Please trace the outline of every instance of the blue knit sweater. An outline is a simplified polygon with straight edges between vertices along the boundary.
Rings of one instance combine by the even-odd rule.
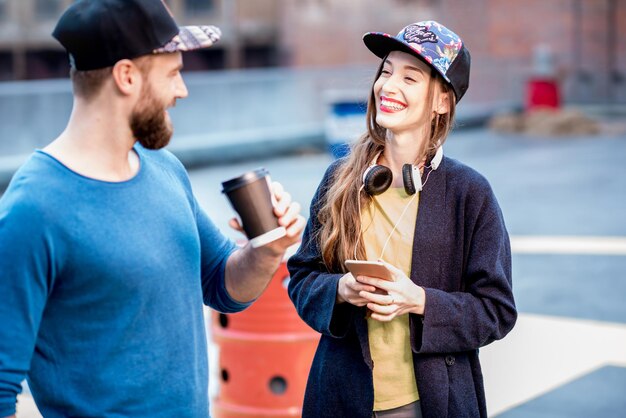
[[[137,146],[142,168],[134,178],[120,183],[98,181],[78,175],[47,154],[37,151],[15,175],[0,204],[0,417],[13,414],[20,383],[26,376],[38,407],[45,417],[208,417],[208,379],[205,331],[203,319],[203,302],[226,313],[247,307],[229,298],[224,285],[225,262],[235,246],[218,231],[194,199],[186,172],[180,162],[167,151],[149,151]]]
[[[415,229],[413,251],[405,256],[411,257],[411,280],[426,290],[425,315],[409,314],[411,344],[416,379],[424,418],[487,417],[484,388],[478,356],[478,348],[505,336],[513,328],[517,315],[512,290],[510,245],[500,208],[486,179],[475,171],[453,159],[444,157],[440,167],[432,173],[421,194]],[[372,370],[375,366],[370,355],[365,310],[349,304],[336,304],[337,283],[343,274],[324,265],[315,236],[320,227],[317,213],[340,160],[329,168],[312,202],[310,216],[300,249],[287,263],[290,273],[289,294],[303,320],[322,335],[309,375],[302,417],[332,417],[371,418],[374,399]]]

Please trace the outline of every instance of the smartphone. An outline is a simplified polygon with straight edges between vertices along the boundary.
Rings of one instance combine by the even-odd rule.
[[[391,273],[383,263],[378,261],[371,261],[349,260],[345,260],[345,266],[350,272],[355,277],[359,275],[380,278],[391,281],[394,281]]]

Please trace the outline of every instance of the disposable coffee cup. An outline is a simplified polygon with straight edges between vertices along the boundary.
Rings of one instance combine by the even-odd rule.
[[[233,208],[238,214],[245,233],[251,245],[256,248],[267,244],[286,235],[286,229],[278,224],[278,220],[274,213],[274,199],[270,189],[270,181],[269,172],[263,168],[245,173],[235,178],[222,182],[223,192],[227,197]]]

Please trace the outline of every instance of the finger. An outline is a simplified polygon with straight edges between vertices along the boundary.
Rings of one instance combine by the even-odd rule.
[[[277,199],[278,200],[282,199],[283,194],[284,190],[282,184],[276,181],[273,181],[271,185],[272,191],[274,195]]]
[[[372,312],[370,316],[373,319],[382,322],[389,322],[393,320],[396,316],[395,313],[389,315],[379,314],[381,313]]]
[[[355,306],[360,307],[365,306],[367,303],[367,301],[363,300],[348,300],[349,303]]]
[[[300,212],[301,208],[300,204],[297,202],[292,202],[290,206],[288,207],[286,211],[278,220],[280,225],[285,226],[289,226],[293,222],[294,222],[297,216]]]
[[[366,276],[358,276],[357,280],[362,283],[371,285],[383,290],[388,291],[392,289],[394,283],[384,279],[377,278]]]
[[[358,292],[363,292],[371,294],[375,294],[377,292],[377,288],[373,287],[375,286],[365,285],[360,283],[356,283],[354,287],[354,290]]]
[[[356,281],[354,277],[351,273],[347,273],[346,276],[345,284],[348,288],[353,289],[356,284]]]
[[[274,212],[276,216],[280,218],[284,215],[291,204],[292,200],[291,199],[291,195],[287,192],[283,192],[282,197],[278,199],[276,204],[274,208]]]
[[[389,315],[393,313],[397,310],[397,306],[395,305],[381,305],[376,303],[370,302],[366,306],[373,312],[384,315]]]
[[[344,291],[342,296],[344,300],[354,305],[359,306],[363,306],[368,303],[368,301],[359,296],[358,293],[353,290],[352,285],[354,285],[354,278],[348,273],[345,278],[344,285]]]
[[[356,281],[354,277],[351,273],[348,273],[349,275],[345,283],[346,287],[356,296],[358,295],[360,291],[375,291],[375,288],[371,286],[365,285],[362,284]]]
[[[243,228],[237,218],[231,218],[229,221],[229,226],[234,229],[238,231],[243,232]]]
[[[360,292],[359,295],[364,298],[368,299],[369,301],[377,304],[382,306],[386,306],[394,304],[395,300],[392,296],[388,294],[384,294],[365,292]]]
[[[278,182],[275,181],[271,183],[272,202],[275,208],[277,207],[279,203],[283,198],[284,193],[284,189],[282,185]]]
[[[300,215],[298,215],[295,220],[287,229],[287,236],[290,237],[299,237],[304,229],[306,225],[306,221],[304,217]]]
[[[374,286],[366,285],[355,281],[353,285],[353,286],[350,287],[356,292],[358,292],[375,293],[377,290]]]
[[[374,293],[382,295],[387,295],[388,293],[388,291],[378,288],[374,288],[376,289]]]
[[[356,295],[352,296],[349,296],[347,299],[348,302],[356,306],[366,306],[368,302],[367,300]]]

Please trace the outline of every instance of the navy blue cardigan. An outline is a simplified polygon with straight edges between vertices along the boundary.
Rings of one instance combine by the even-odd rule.
[[[517,316],[512,290],[510,245],[501,210],[487,180],[474,170],[446,156],[437,170],[432,172],[421,194],[415,229],[410,279],[425,289],[426,297],[424,316],[410,314],[410,335],[417,384],[424,418],[487,417],[482,374],[478,357],[478,348],[504,337],[514,326]],[[303,417],[371,417],[374,400],[372,370],[374,366],[370,355],[365,310],[349,304],[335,304],[338,281],[342,275],[339,271],[331,271],[324,265],[315,236],[319,228],[317,212],[334,171],[343,160],[339,160],[329,167],[312,201],[310,216],[300,249],[287,263],[290,272],[289,295],[302,319],[322,335],[309,375],[303,409]]]

